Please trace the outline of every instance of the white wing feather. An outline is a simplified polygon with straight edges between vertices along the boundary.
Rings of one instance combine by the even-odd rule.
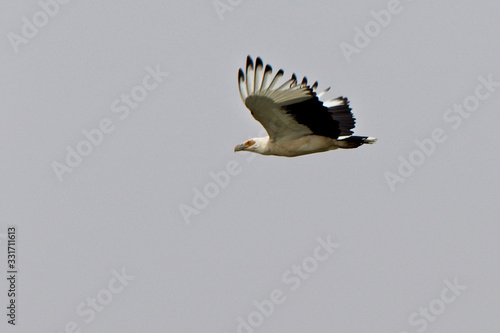
[[[279,87],[279,82],[283,75],[283,71],[280,69],[271,81],[272,70],[269,65],[264,69],[261,59],[257,58],[255,65],[250,57],[248,57],[246,70],[244,76],[242,70],[240,70],[238,79],[240,95],[245,104],[250,110],[255,119],[261,123],[269,134],[271,140],[278,140],[304,136],[313,133],[308,127],[298,123],[292,116],[288,114],[282,107],[304,101],[313,98],[315,95],[311,88],[308,87],[306,81],[298,85],[295,74],[288,80]]]

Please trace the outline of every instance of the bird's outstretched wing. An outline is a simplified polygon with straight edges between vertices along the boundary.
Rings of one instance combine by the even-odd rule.
[[[346,136],[351,135],[356,121],[352,115],[348,100],[342,97],[323,102],[318,99],[329,90],[329,88],[318,94],[316,93],[317,81],[310,87],[305,76],[299,85],[294,73],[289,80],[280,85],[280,80],[284,73],[281,69],[272,77],[272,67],[268,65],[264,67],[261,59],[257,58],[254,66],[253,60],[248,55],[245,72],[240,68],[238,75],[238,81],[240,94],[244,103],[251,112],[254,118],[262,124],[268,133],[271,140],[277,141],[292,139],[312,134],[325,136],[336,139],[340,136]]]

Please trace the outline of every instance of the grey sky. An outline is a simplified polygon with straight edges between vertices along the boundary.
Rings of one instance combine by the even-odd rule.
[[[499,65],[500,3],[461,1],[248,1],[71,1],[56,6],[49,0],[3,3],[1,12],[0,95],[3,116],[1,124],[0,265],[7,275],[6,225],[17,225],[17,266],[16,330],[7,323],[8,280],[0,279],[1,332],[228,332],[494,332],[500,330],[500,279],[499,174],[500,72]],[[291,158],[233,154],[234,146],[260,134],[262,129],[240,101],[236,74],[248,54],[285,71],[319,81],[319,89],[332,87],[327,97],[348,96],[357,122],[354,134],[378,137],[376,145]],[[74,167],[67,165],[67,151],[80,149],[89,155],[73,158]],[[54,165],[65,170],[58,178]],[[346,44],[358,51],[345,53]],[[181,211],[196,212],[186,218]],[[91,144],[84,131],[98,144]]]

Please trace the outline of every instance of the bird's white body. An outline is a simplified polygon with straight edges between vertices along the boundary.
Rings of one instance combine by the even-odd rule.
[[[250,139],[256,142],[255,149],[241,149],[261,154],[262,155],[272,155],[288,157],[293,157],[332,150],[340,148],[348,148],[342,140],[338,140],[316,135],[309,135],[286,141],[278,141],[278,142],[271,140],[267,137],[256,138]],[[366,139],[367,143],[373,143],[377,139],[370,137]]]
[[[277,155],[281,156],[292,157],[331,150],[337,149],[338,147],[335,140],[327,137],[314,135],[310,135],[282,142],[270,141],[267,136],[267,146],[272,155]]]
[[[338,147],[333,139],[321,136],[310,135],[291,140],[278,142],[269,139],[269,137],[255,138],[253,140],[259,143],[253,152],[265,155],[273,155],[291,157],[337,149]]]
[[[275,76],[271,78],[272,68],[268,65],[264,68],[262,60],[258,57],[254,68],[252,59],[248,56],[245,74],[240,68],[238,79],[241,98],[252,114],[265,128],[270,136],[251,139],[242,144],[235,147],[235,151],[248,151],[265,155],[273,155],[291,157],[333,150],[340,148],[351,149],[366,144],[374,143],[377,139],[370,137],[351,136],[355,121],[348,104],[348,99],[341,97],[324,102],[318,99],[329,90],[316,94],[317,82],[310,86],[306,85],[308,79],[304,78],[301,84],[297,84],[295,74],[283,84],[279,86],[279,82],[284,73],[280,69]]]

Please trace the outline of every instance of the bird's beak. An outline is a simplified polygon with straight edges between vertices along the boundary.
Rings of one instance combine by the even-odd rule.
[[[246,149],[244,148],[246,148],[244,144],[239,144],[241,145],[237,145],[234,149],[234,152],[242,151]]]

